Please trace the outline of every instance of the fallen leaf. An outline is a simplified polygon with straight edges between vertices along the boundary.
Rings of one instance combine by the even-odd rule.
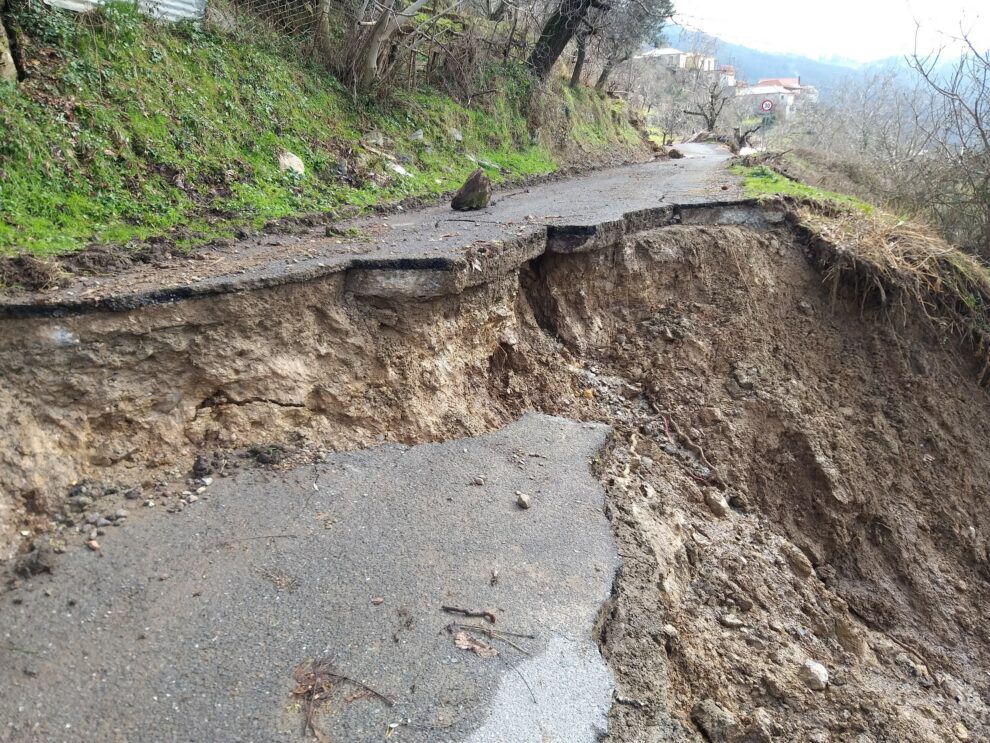
[[[464,631],[455,634],[454,639],[455,646],[460,649],[472,651],[479,656],[485,658],[492,658],[498,656],[498,651],[494,648],[481,641]]]

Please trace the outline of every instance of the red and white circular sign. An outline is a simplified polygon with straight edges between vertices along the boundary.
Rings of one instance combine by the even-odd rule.
[[[762,111],[768,113],[772,112],[774,105],[773,101],[769,99],[765,99],[761,104]]]

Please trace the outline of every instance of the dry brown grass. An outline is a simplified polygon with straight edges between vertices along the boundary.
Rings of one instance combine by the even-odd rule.
[[[920,315],[936,329],[944,342],[956,337],[976,353],[979,364],[979,380],[982,385],[990,384],[990,270],[978,259],[945,242],[933,229],[919,222],[902,220],[880,211],[870,214],[809,202],[790,202],[791,220],[801,231],[834,296],[848,291],[859,299],[862,307],[879,307],[893,319],[905,323]]]

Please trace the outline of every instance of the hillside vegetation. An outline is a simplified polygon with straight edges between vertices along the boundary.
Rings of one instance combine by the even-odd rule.
[[[5,21],[19,40],[25,80],[0,84],[0,254],[54,254],[77,250],[92,243],[124,244],[167,235],[179,248],[256,229],[281,217],[319,213],[342,214],[409,197],[431,197],[455,189],[478,164],[496,181],[549,173],[568,165],[610,162],[641,155],[642,142],[622,104],[587,88],[570,89],[555,78],[544,84],[533,83],[518,65],[486,68],[488,94],[460,102],[432,88],[357,96],[280,35],[219,31],[206,24],[160,24],[139,16],[130,5],[113,3],[84,16],[53,10],[37,0],[19,0],[9,10]],[[303,174],[279,168],[278,158],[283,151],[297,155],[306,166]]]

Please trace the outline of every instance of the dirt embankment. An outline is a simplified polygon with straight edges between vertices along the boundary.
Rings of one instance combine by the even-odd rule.
[[[986,708],[990,642],[981,614],[987,599],[990,457],[986,457],[990,406],[970,360],[923,324],[896,325],[854,296],[825,292],[821,276],[787,228],[681,225],[641,233],[592,252],[543,255],[493,281],[455,295],[426,300],[361,298],[349,293],[343,276],[298,285],[83,318],[18,321],[0,329],[0,370],[19,385],[0,389],[0,476],[19,530],[58,514],[68,532],[87,515],[66,498],[72,482],[84,477],[125,486],[141,483],[165,502],[178,499],[183,486],[168,483],[188,470],[196,455],[259,445],[353,447],[384,440],[424,441],[487,430],[528,409],[610,422],[617,434],[600,467],[625,564],[601,621],[601,646],[619,681],[611,735],[616,741],[910,741],[979,740],[990,734]],[[816,668],[801,672],[808,660],[828,670],[828,688],[814,690]]]

